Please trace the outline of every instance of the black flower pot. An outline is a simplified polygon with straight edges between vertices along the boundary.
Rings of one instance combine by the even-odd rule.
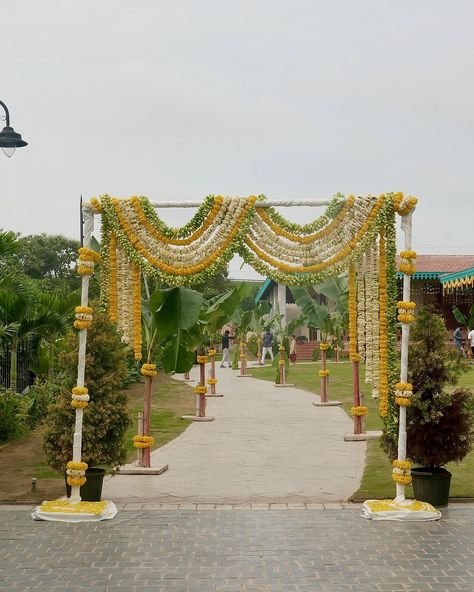
[[[88,468],[85,473],[86,478],[87,480],[85,484],[80,487],[80,496],[83,501],[101,501],[101,497],[103,481],[106,472],[105,469],[99,468]],[[67,497],[70,497],[71,493],[71,488],[67,483],[67,474],[66,476],[66,489]]]
[[[412,481],[415,499],[419,501],[427,502],[436,507],[446,507],[448,503],[451,478],[451,473],[445,469],[440,467],[420,467],[411,469]]]

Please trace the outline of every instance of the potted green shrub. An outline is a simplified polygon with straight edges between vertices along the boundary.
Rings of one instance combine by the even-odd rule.
[[[473,423],[472,402],[473,393],[469,390],[459,388],[449,393],[447,386],[456,384],[461,373],[468,368],[465,362],[460,358],[447,340],[446,328],[443,319],[426,307],[418,311],[411,333],[409,352],[410,367],[409,380],[413,386],[412,404],[408,411],[407,436],[407,456],[416,464],[421,466],[412,469],[412,479],[415,498],[420,501],[426,501],[437,507],[446,506],[448,502],[451,474],[444,466],[450,462],[459,462],[471,451],[472,441],[471,432]]]
[[[105,472],[104,466],[119,466],[126,461],[125,434],[130,422],[127,406],[127,397],[122,388],[127,376],[127,350],[115,328],[104,314],[97,311],[94,315],[94,322],[88,331],[85,382],[90,394],[90,402],[84,413],[83,425],[82,460],[88,464],[89,468],[86,472],[87,481],[81,488],[81,497],[86,501],[99,501]],[[73,334],[67,341],[64,352],[60,355],[59,364],[63,371],[62,383],[56,402],[50,406],[43,430],[43,445],[49,465],[58,472],[64,472],[67,463],[72,457],[75,411],[71,404],[71,388],[76,384],[77,370],[77,335]]]

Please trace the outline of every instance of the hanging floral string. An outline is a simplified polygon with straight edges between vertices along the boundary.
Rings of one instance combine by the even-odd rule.
[[[388,302],[387,287],[387,269],[386,250],[385,235],[383,229],[380,234],[379,247],[379,345],[379,383],[378,387],[379,393],[379,412],[382,417],[386,417],[389,411],[388,392],[389,394],[388,375],[388,332],[387,309]]]

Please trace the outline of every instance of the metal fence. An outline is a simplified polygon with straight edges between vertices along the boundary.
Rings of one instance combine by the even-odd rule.
[[[30,370],[28,360],[19,358],[17,362],[17,391],[22,392],[27,387],[34,383],[34,375]],[[11,356],[9,352],[0,357],[0,385],[5,388],[9,388],[10,384],[10,374]]]

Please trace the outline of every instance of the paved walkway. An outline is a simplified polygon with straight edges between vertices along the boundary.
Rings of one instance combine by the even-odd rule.
[[[121,511],[112,521],[76,524],[31,521],[28,508],[16,509],[0,508],[0,590],[7,592],[183,592],[473,592],[474,585],[474,508],[460,505],[443,511],[442,521],[424,523],[370,522],[360,517],[360,508],[333,510],[240,510],[218,511],[195,510]]]
[[[236,504],[249,503],[296,503],[300,504],[343,501],[347,499],[359,486],[364,466],[366,446],[364,442],[343,442],[344,433],[352,430],[352,422],[339,407],[319,408],[311,404],[319,398],[308,392],[293,388],[276,388],[271,382],[249,378],[238,378],[235,370],[218,368],[218,391],[224,394],[224,398],[208,398],[207,414],[216,417],[213,423],[192,423],[180,437],[152,453],[152,465],[169,464],[169,471],[157,476],[116,476],[107,478],[104,484],[103,498],[120,503]],[[191,378],[197,378],[199,368],[195,367],[191,373]]]

